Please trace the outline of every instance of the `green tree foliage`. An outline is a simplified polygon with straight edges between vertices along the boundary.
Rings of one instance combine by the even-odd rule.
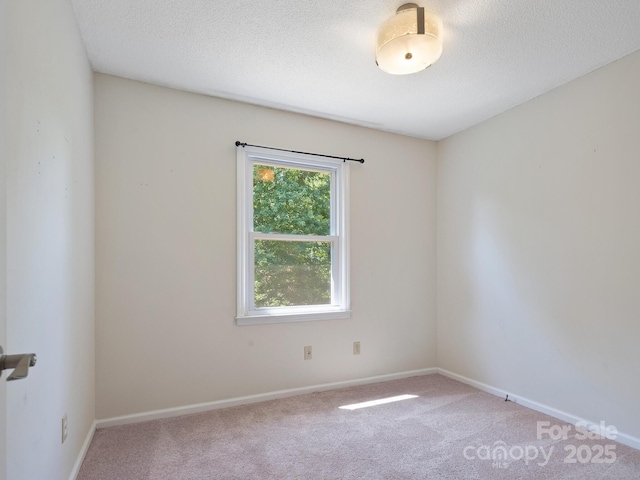
[[[254,231],[264,233],[276,233],[300,235],[330,235],[331,177],[330,173],[289,168],[255,165],[253,174]],[[255,247],[255,307],[327,304],[331,302],[331,242],[324,242],[269,240],[256,240]]]

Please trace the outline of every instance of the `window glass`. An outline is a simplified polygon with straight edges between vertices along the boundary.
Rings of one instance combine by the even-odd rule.
[[[312,305],[325,305],[331,303],[331,242],[325,242],[277,241],[279,240],[255,240],[255,308]]]
[[[307,235],[329,235],[331,222],[330,216],[331,208],[331,174],[327,172],[254,164],[253,169],[253,228],[255,232]]]

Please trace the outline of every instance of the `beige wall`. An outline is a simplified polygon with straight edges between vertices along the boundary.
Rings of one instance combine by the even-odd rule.
[[[640,285],[640,185],[640,134],[640,53],[636,53],[438,144],[438,364],[444,369],[596,422],[602,420],[631,435],[640,437],[640,384],[636,381],[640,364],[640,296],[637,291]]]
[[[2,150],[6,169],[7,338],[5,348],[12,353],[36,352],[39,364],[31,370],[27,379],[7,384],[7,470],[9,479],[68,479],[94,418],[94,225],[92,75],[68,0],[20,0],[6,3],[7,55],[3,60],[3,75],[6,81],[7,105],[6,143]],[[69,430],[67,442],[61,444],[61,417],[68,413]]]
[[[187,93],[104,75],[95,75],[96,162],[97,419],[311,385],[435,367],[435,266],[436,174],[435,143],[284,112]],[[351,290],[353,317],[345,320],[237,327],[234,323],[236,299],[236,140],[291,149],[366,158],[366,164],[351,167]],[[313,361],[303,361],[303,345],[313,345]],[[352,355],[352,341],[362,341],[362,355]]]

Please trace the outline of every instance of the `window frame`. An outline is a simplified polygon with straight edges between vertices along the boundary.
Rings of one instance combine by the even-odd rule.
[[[236,325],[250,325],[350,318],[349,257],[349,197],[348,193],[349,175],[349,165],[343,160],[297,153],[277,151],[261,147],[237,146],[237,304]],[[315,235],[298,235],[254,232],[253,227],[253,168],[254,164],[329,172],[331,176],[331,217],[330,232],[329,236]],[[332,303],[327,305],[272,307],[255,308],[254,244],[256,240],[302,241],[317,242],[331,241]]]

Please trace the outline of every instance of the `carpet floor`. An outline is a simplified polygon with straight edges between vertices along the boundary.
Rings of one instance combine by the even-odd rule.
[[[608,439],[583,439],[583,433],[568,424],[439,375],[431,375],[304,395],[179,417],[97,430],[77,480],[123,480],[302,479],[306,480],[351,479],[465,479],[597,479],[640,480],[640,452]],[[405,400],[352,410],[337,407],[400,395],[416,395]]]

